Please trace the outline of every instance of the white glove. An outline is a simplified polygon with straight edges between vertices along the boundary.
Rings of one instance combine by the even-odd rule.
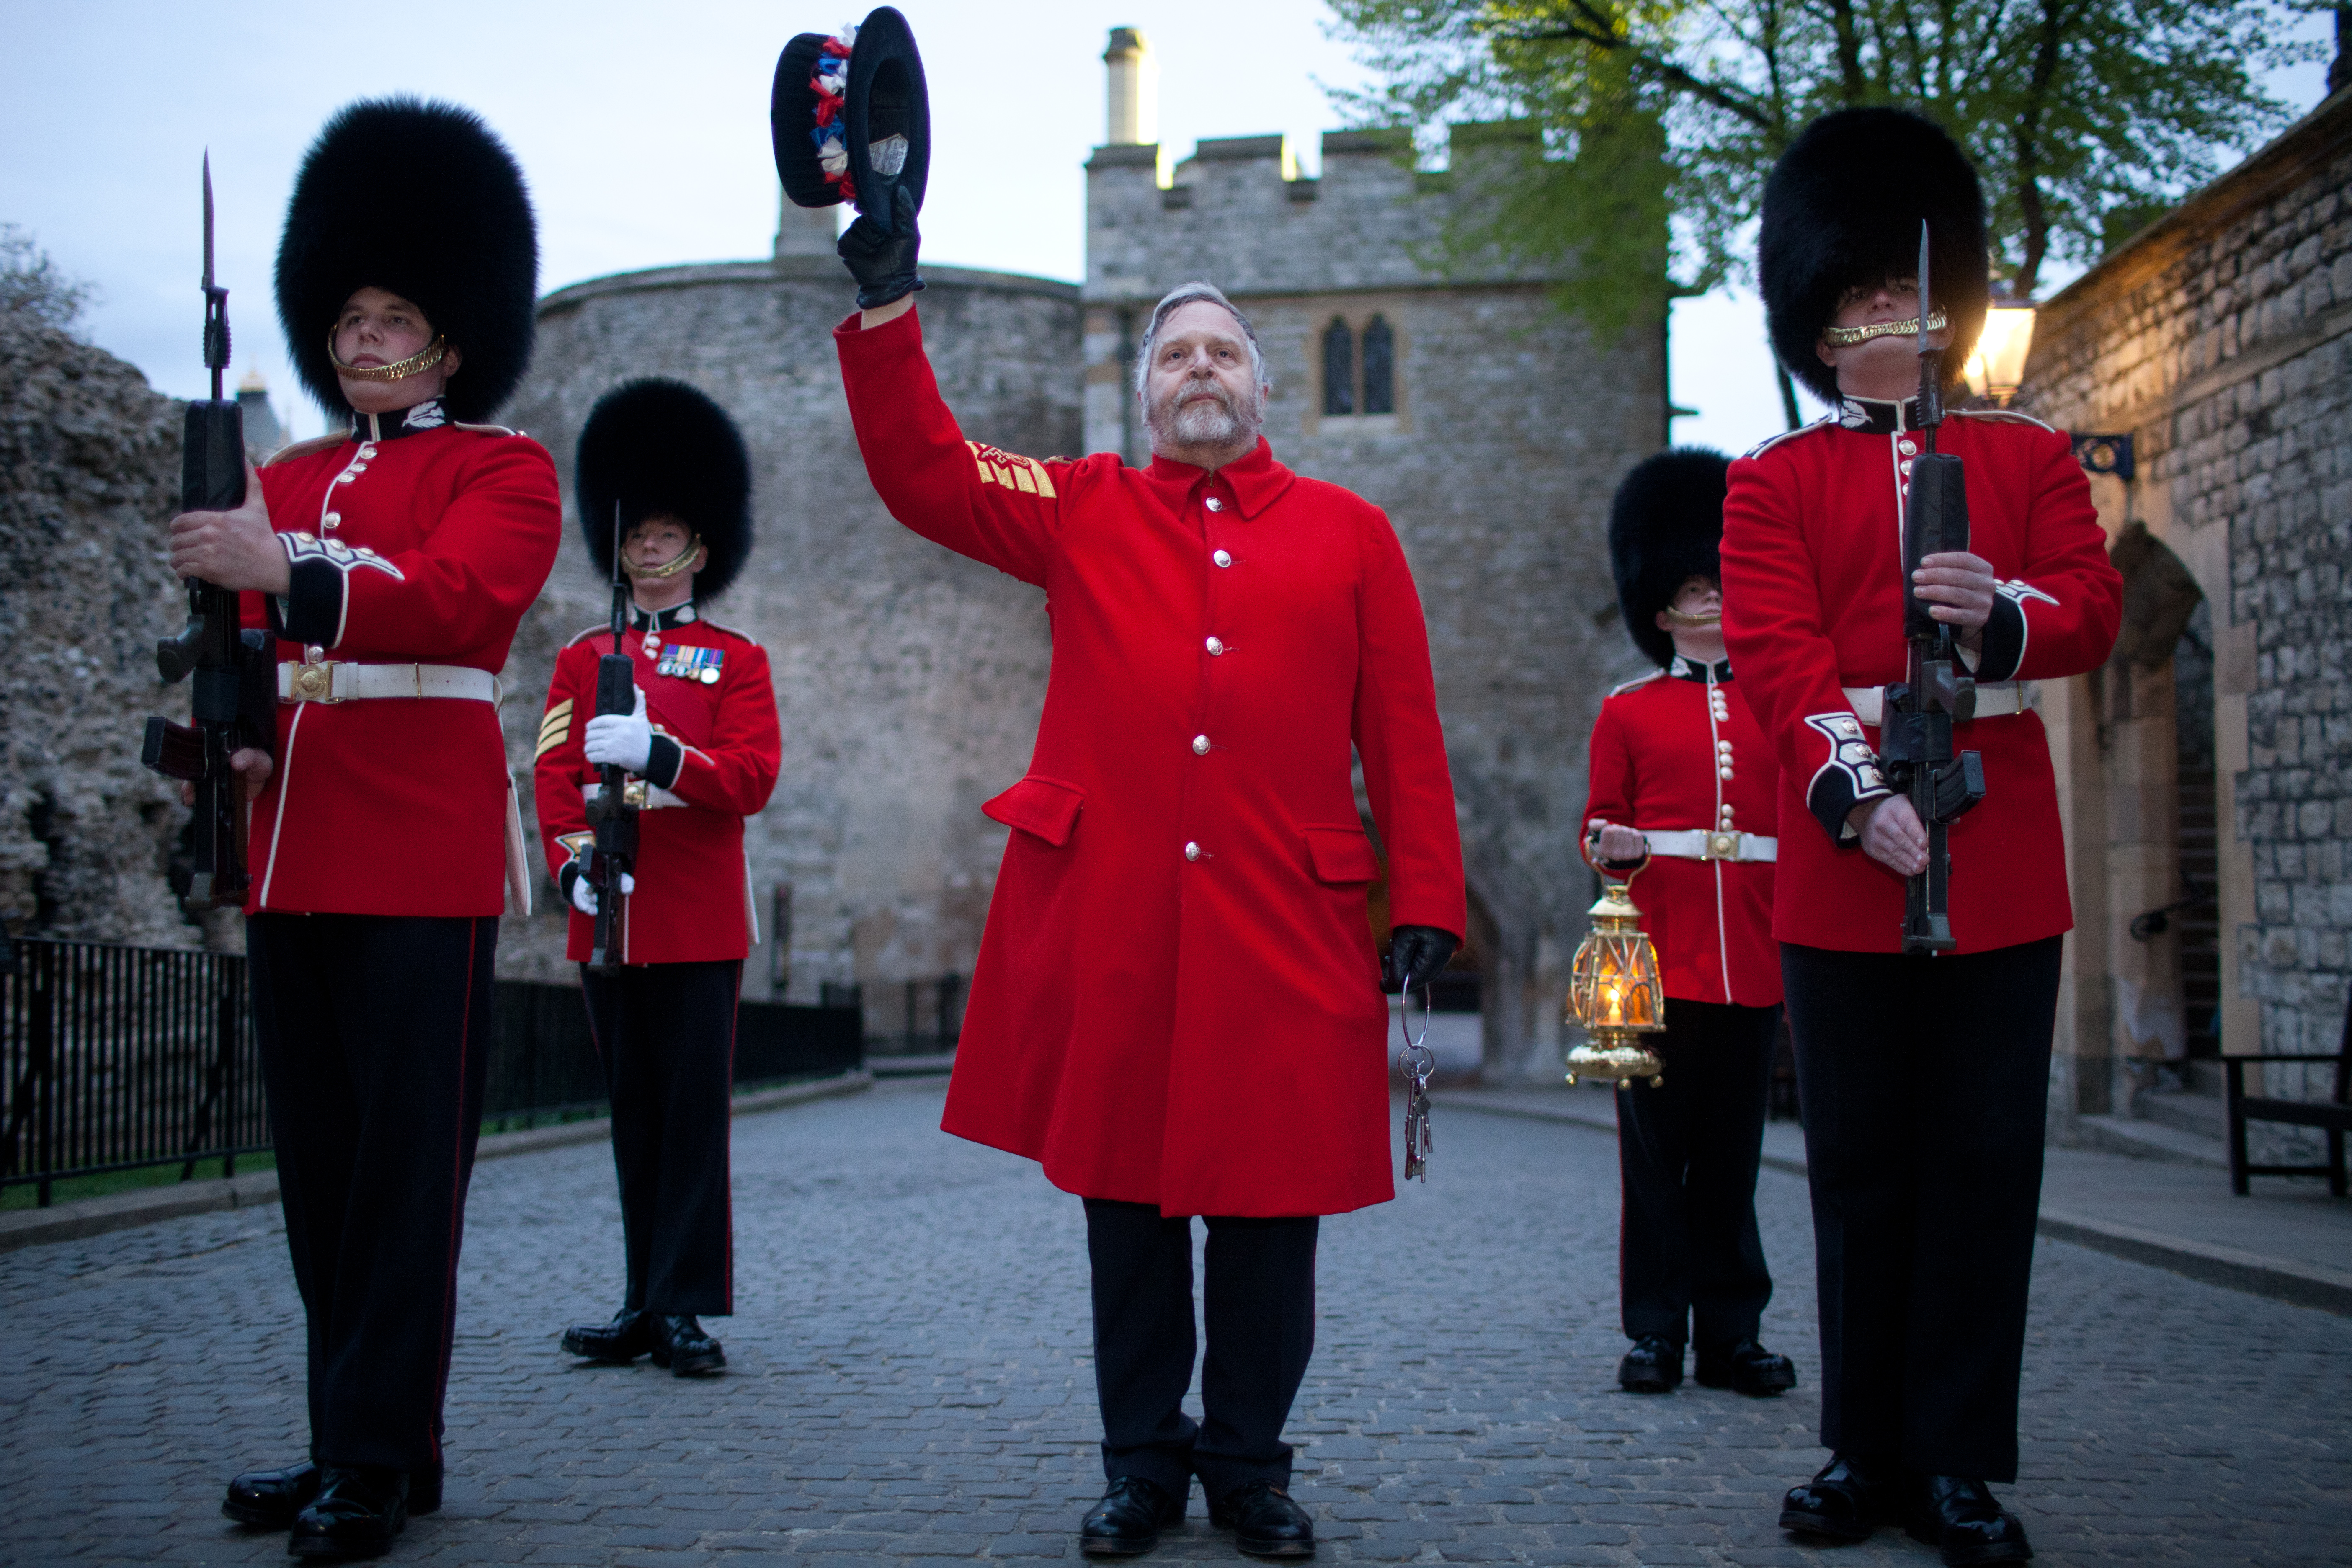
[[[585,915],[593,919],[598,914],[599,902],[596,889],[584,871],[573,879],[571,898],[573,906]],[[632,874],[624,872],[621,880],[621,889],[624,896],[632,895],[635,889],[635,879]]]
[[[591,718],[586,726],[583,749],[586,761],[594,766],[617,765],[629,772],[641,774],[648,764],[653,731],[647,717],[644,689],[637,689],[635,710],[629,715],[603,715]]]

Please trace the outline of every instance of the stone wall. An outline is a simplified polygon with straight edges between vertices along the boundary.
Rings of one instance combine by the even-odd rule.
[[[1602,345],[1553,300],[1551,281],[1536,269],[1465,263],[1446,248],[1447,223],[1480,187],[1482,160],[1517,151],[1517,127],[1457,126],[1448,174],[1415,174],[1396,132],[1328,132],[1319,180],[1302,180],[1281,136],[1205,141],[1160,189],[1155,146],[1098,148],[1088,166],[1086,386],[1088,447],[1148,460],[1130,391],[1132,356],[1153,302],[1177,283],[1202,277],[1225,289],[1254,319],[1274,387],[1265,431],[1277,458],[1302,472],[1349,487],[1383,508],[1395,524],[1424,601],[1486,983],[1486,1074],[1500,1080],[1554,1069],[1566,959],[1581,935],[1592,886],[1575,849],[1586,786],[1585,747],[1600,701],[1613,684],[1646,668],[1619,626],[1604,540],[1608,502],[1622,472],[1665,440],[1663,338],[1654,325]],[[1328,417],[1323,412],[1321,335],[1336,318],[1360,334],[1377,315],[1395,335],[1395,412]]]
[[[2104,260],[2041,312],[2023,407],[2070,430],[2131,437],[2136,473],[2093,480],[2110,532],[2140,523],[2185,566],[2211,611],[2216,786],[2221,817],[2221,1044],[2225,1051],[2335,1051],[2343,1037],[2352,963],[2352,93],[2336,94],[2266,147]],[[2097,975],[2076,975],[2076,1033],[2105,1035]],[[2093,918],[2127,920],[2133,910],[2092,909]]]
[[[203,932],[181,918],[166,881],[166,864],[187,817],[173,786],[140,766],[142,725],[150,713],[187,718],[187,688],[164,688],[155,676],[152,641],[184,619],[185,599],[165,564],[167,521],[177,509],[183,405],[153,392],[135,368],[69,335],[3,310],[0,316],[0,647],[7,651],[0,690],[0,921],[16,933],[180,946],[198,944]],[[237,940],[231,915],[220,939]]]
[[[822,982],[865,984],[873,1030],[898,1029],[898,982],[971,972],[1005,831],[978,807],[1024,773],[1044,692],[1050,646],[1039,592],[916,537],[889,518],[869,484],[853,437],[831,331],[854,307],[852,288],[834,257],[784,255],[771,262],[675,268],[594,280],[559,291],[541,302],[535,365],[500,419],[542,440],[557,457],[570,509],[576,433],[598,396],[630,376],[673,375],[709,392],[741,426],[753,458],[757,544],[747,569],[712,614],[761,641],[772,663],[784,742],[782,775],[771,806],[748,825],[747,844],[762,925],[777,883],[793,886],[789,994],[811,998]],[[1041,456],[1078,449],[1077,291],[1043,280],[928,266],[920,303],[931,358],[949,404],[971,437]],[[565,542],[551,582],[525,623],[506,673],[510,760],[525,780],[554,655],[571,637],[609,616],[610,587],[591,568],[570,510]],[[539,913],[508,920],[500,952],[503,973],[563,979],[563,916],[542,877]],[[773,952],[763,945],[747,966],[746,994],[766,995]]]

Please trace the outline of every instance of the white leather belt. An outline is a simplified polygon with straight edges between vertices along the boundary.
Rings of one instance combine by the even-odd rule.
[[[2023,689],[2015,681],[1979,683],[1975,687],[1976,703],[1973,717],[1978,720],[2019,714],[2026,710]],[[1866,725],[1880,726],[1883,715],[1883,688],[1842,688],[1855,717]]]
[[[642,809],[655,809],[686,807],[691,804],[669,790],[656,786],[643,779],[629,779],[623,786],[624,804]],[[592,802],[602,794],[602,784],[583,784],[581,789],[583,803]]]
[[[1694,830],[1644,830],[1643,835],[1652,855],[1706,860],[1770,863],[1777,861],[1777,838],[1739,832],[1712,832]]]
[[[280,662],[277,668],[277,694],[280,701],[332,703],[359,700],[433,698],[478,700],[498,705],[502,696],[498,677],[480,668],[427,664],[362,664],[329,660]]]

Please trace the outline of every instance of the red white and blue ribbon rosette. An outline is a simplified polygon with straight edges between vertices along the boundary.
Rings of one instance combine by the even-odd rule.
[[[811,135],[825,181],[838,186],[842,201],[855,203],[856,198],[845,137],[845,98],[850,58],[858,29],[856,25],[847,25],[820,47],[816,67],[809,83],[815,99],[814,121]]]

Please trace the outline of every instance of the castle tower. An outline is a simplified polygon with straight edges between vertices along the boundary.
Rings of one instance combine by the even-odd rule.
[[[1147,40],[1138,28],[1113,27],[1104,58],[1107,68],[1107,143],[1112,145],[1148,145],[1156,142],[1157,85],[1158,68]]]

